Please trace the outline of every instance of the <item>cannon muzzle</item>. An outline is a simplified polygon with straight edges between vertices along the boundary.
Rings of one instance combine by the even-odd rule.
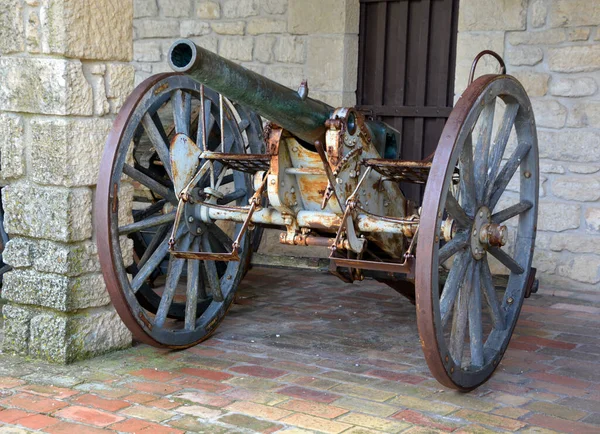
[[[297,92],[198,46],[186,38],[175,42],[169,50],[168,61],[172,69],[177,72],[182,72],[190,76],[194,79],[230,99],[248,107],[267,119],[279,125],[293,134],[300,139],[312,144],[317,140],[323,140],[326,130],[325,123],[333,112],[333,108],[322,102],[309,98],[303,99]]]

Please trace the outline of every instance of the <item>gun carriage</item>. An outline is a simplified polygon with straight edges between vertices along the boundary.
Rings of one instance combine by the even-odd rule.
[[[138,340],[159,347],[186,348],[207,339],[222,320],[251,261],[264,227],[281,229],[280,243],[296,246],[322,246],[329,247],[329,271],[348,283],[371,277],[389,284],[416,304],[418,328],[425,357],[433,375],[446,386],[467,392],[486,381],[497,367],[507,347],[525,297],[533,290],[535,271],[531,266],[535,240],[538,200],[538,154],[535,122],[529,99],[519,81],[506,74],[501,57],[486,51],[498,59],[503,72],[473,79],[474,64],[469,84],[447,121],[435,154],[421,162],[383,159],[387,149],[402,146],[398,132],[383,123],[368,119],[355,108],[334,108],[309,97],[306,82],[296,92],[203,49],[188,40],[179,40],[170,48],[169,61],[174,72],[152,76],[138,86],[124,104],[108,138],[97,191],[96,220],[100,258],[107,286],[117,311]],[[426,185],[421,206],[404,197],[401,182]],[[506,271],[503,285],[497,287],[491,260]]]

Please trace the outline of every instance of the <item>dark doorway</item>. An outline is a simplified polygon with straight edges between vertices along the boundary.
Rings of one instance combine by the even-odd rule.
[[[373,118],[386,122],[401,132],[402,141],[395,155],[389,151],[385,158],[399,158],[405,160],[421,160],[435,151],[444,125],[453,105],[456,55],[456,44],[459,0],[360,0],[359,68],[357,98],[358,106]],[[422,192],[418,186],[410,185],[402,188],[412,200],[419,200]]]

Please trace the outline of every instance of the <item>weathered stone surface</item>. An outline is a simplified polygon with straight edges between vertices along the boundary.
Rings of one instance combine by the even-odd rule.
[[[24,36],[22,16],[22,8],[20,0],[3,0],[0,4],[0,53],[5,53],[19,52],[24,50]]]
[[[221,14],[220,5],[219,3],[211,1],[205,1],[207,2],[196,3],[196,17],[203,19],[219,19]]]
[[[211,26],[215,33],[223,35],[244,35],[245,23],[244,21],[225,21],[227,22],[219,21],[211,22]]]
[[[275,36],[267,35],[262,35],[255,38],[254,56],[257,61],[264,63],[269,63],[273,61],[274,55],[274,45],[277,39]]]
[[[520,66],[524,65],[531,66],[535,65],[542,61],[543,57],[543,50],[538,47],[518,47],[509,49],[506,56],[509,64],[516,66]]]
[[[42,49],[41,44],[41,36],[40,19],[37,11],[29,11],[28,18],[26,24],[26,47],[28,52],[35,54],[40,53]]]
[[[93,111],[93,102],[91,85],[86,81],[83,72],[81,62],[77,61],[58,59],[24,58],[6,58],[0,58],[0,75],[3,79],[0,88],[0,110],[19,112],[64,115],[91,115]]]
[[[44,0],[42,6],[42,27],[45,52],[83,59],[130,61],[133,53],[132,36],[133,2],[129,1],[109,0],[94,0],[93,5],[87,1],[75,0]]]
[[[261,0],[261,10],[267,14],[284,14],[287,9],[288,0]]]
[[[567,33],[569,41],[584,41],[588,40],[591,32],[590,28],[572,28],[567,31]]]
[[[597,238],[591,237],[588,235],[579,235],[572,233],[560,233],[552,236],[548,247],[554,251],[561,251],[565,250],[576,253],[585,253],[600,254],[600,243]]]
[[[182,37],[199,36],[208,35],[211,31],[211,26],[210,24],[200,20],[182,20],[180,23],[180,34]]]
[[[179,21],[175,20],[145,19],[143,20],[135,20],[134,25],[136,39],[155,38],[175,38],[179,36],[180,32],[180,28]]]
[[[21,355],[27,355],[29,348],[30,323],[31,319],[35,314],[35,310],[17,306],[8,305],[4,305],[2,309],[2,313],[4,317],[4,327],[3,352]]]
[[[550,163],[540,162],[540,171],[541,173],[554,174],[564,174],[565,172],[565,168],[561,165],[554,163]]]
[[[549,23],[551,27],[570,27],[592,25],[600,25],[600,9],[587,0],[555,0],[551,2],[550,18]]]
[[[589,202],[600,199],[600,179],[592,176],[584,177],[560,177],[555,179],[552,183],[552,191],[555,196],[568,200]]]
[[[110,107],[106,95],[106,87],[104,79],[104,76],[106,72],[106,65],[102,64],[94,64],[92,65],[84,65],[84,72],[87,72],[87,78],[92,87],[93,95],[93,112],[95,116],[102,116],[110,112]]]
[[[600,233],[600,208],[595,207],[591,207],[586,210],[585,215],[586,229],[587,227],[588,232],[596,233]]]
[[[536,248],[534,252],[533,265],[537,269],[538,273],[551,274],[555,272],[556,268],[560,261],[560,255],[554,252],[551,252],[540,248]]]
[[[33,246],[31,241],[23,238],[13,238],[7,243],[3,252],[2,253],[2,259],[6,264],[10,265],[14,268],[22,268],[32,266],[32,248]]]
[[[43,273],[29,269],[17,269],[5,275],[3,281],[3,297],[12,302],[27,305],[42,306],[65,312],[91,307],[96,307],[106,305],[111,301],[105,287],[103,278],[101,274],[91,274],[73,278],[60,275]]]
[[[134,18],[150,17],[158,15],[158,8],[156,0],[134,0]]]
[[[42,185],[56,185],[73,186],[94,185],[97,181],[101,156],[104,148],[106,137],[112,126],[111,119],[99,119],[79,120],[66,118],[64,119],[39,119],[31,122],[31,165],[33,180]]]
[[[583,46],[572,46],[548,49],[548,63],[550,70],[558,72],[583,72],[594,71],[600,69],[600,45],[587,45]]]
[[[578,127],[585,127],[600,128],[600,102],[594,102],[590,101],[576,104],[571,110],[569,122],[569,126]]]
[[[107,73],[105,78],[107,89],[107,95],[112,113],[117,113],[122,106],[125,100],[133,90],[134,82],[135,70],[133,66],[128,64],[117,64],[109,63],[107,66]]]
[[[549,29],[547,30],[535,31],[511,32],[507,35],[509,43],[516,46],[521,45],[553,45],[561,43],[566,40],[565,31],[564,29]]]
[[[540,201],[539,205],[538,224],[538,230],[560,232],[570,229],[577,229],[580,225],[581,207],[578,205],[569,204],[561,202]]]
[[[219,48],[219,54],[231,60],[247,61],[251,61],[253,57],[253,50],[254,38],[250,37],[231,37],[222,39]]]
[[[538,138],[540,158],[546,158],[565,161],[586,163],[594,161],[600,161],[600,132],[579,130],[564,130],[553,132],[541,130],[538,131]]]
[[[223,13],[224,17],[229,18],[241,18],[246,17],[255,16],[259,14],[259,0],[227,0],[222,6]]]
[[[79,241],[92,237],[92,220],[91,216],[92,202],[92,194],[88,188],[69,189],[52,187],[43,187],[24,182],[11,184],[2,190],[2,198],[5,211],[5,229],[10,234],[27,236],[65,242]]]
[[[314,36],[309,39],[308,44],[307,53],[308,79],[313,88],[322,90],[333,91],[344,91],[356,89],[357,75],[358,37],[353,36],[326,37]],[[337,59],[344,59],[344,62],[335,62],[331,61],[332,58]]]
[[[88,313],[72,316],[45,313],[35,316],[31,321],[30,355],[55,363],[68,363],[78,360],[95,356],[113,350],[122,349],[131,345],[131,334],[122,323],[113,308],[107,308]]]
[[[570,172],[574,173],[583,174],[588,174],[595,173],[599,171],[600,171],[600,165],[570,165],[568,168]]]
[[[539,99],[534,99],[532,102],[532,106],[535,117],[536,125],[539,127],[544,127],[558,129],[563,128],[565,125],[568,113],[566,107],[555,100]]]
[[[207,35],[209,36],[195,37],[190,38],[191,40],[199,46],[216,53],[217,51],[218,44],[218,40],[215,36],[211,35]]]
[[[546,23],[547,15],[548,13],[547,0],[533,0],[531,3],[531,23],[534,28],[538,28],[543,27]]]
[[[306,77],[303,66],[281,65],[276,66],[270,66],[264,70],[264,74],[266,77],[271,79],[292,89],[297,89],[300,84]]]
[[[528,71],[517,71],[511,74],[519,80],[525,89],[527,93],[530,97],[538,97],[546,95],[548,88],[548,83],[550,78],[550,74]]]
[[[557,273],[561,276],[580,282],[592,284],[596,284],[600,282],[600,256],[594,255],[579,255],[565,262],[563,260],[557,268]]]
[[[514,30],[524,30],[526,27],[527,13],[527,0],[505,0],[501,1],[489,0],[463,0],[460,5],[459,24],[459,31],[473,31]]]
[[[256,18],[248,21],[247,28],[247,33],[251,35],[285,33],[287,30],[287,21],[282,19],[266,18]]]
[[[163,16],[168,17],[180,17],[185,18],[190,16],[191,12],[191,0],[158,0],[159,8]]]
[[[358,23],[359,7],[358,2],[351,0],[289,0],[288,7],[288,29],[291,34],[358,34]]]
[[[24,138],[24,124],[23,120],[20,116],[5,114],[0,114],[0,180],[7,180],[20,177],[25,173],[25,148],[26,144]]]
[[[275,58],[278,62],[289,63],[304,63],[306,59],[306,53],[305,40],[303,37],[295,36],[281,36],[275,48],[274,55],[275,53]]]
[[[484,50],[493,50],[501,56],[504,56],[504,32],[493,32],[479,33],[459,32],[458,36],[456,77],[455,84],[456,95],[460,95],[466,87],[469,73],[473,60],[478,53]],[[489,56],[485,56],[479,63],[476,73],[477,77],[485,74],[494,73],[498,73],[499,68],[497,61]]]
[[[159,42],[155,41],[134,41],[134,60],[140,62],[156,62],[161,60],[161,47]]]
[[[592,77],[570,78],[563,78],[553,77],[550,87],[550,93],[555,96],[577,97],[590,96],[594,94],[598,90],[598,86],[596,82]]]

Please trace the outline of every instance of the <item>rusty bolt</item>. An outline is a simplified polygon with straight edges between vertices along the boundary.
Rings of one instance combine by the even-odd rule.
[[[525,178],[529,179],[531,176],[531,172],[527,171],[524,174]]]
[[[194,220],[194,219],[191,215],[188,219],[188,222],[192,223]]]
[[[275,185],[276,183],[276,179],[274,178],[272,179],[271,179],[270,183],[271,185]]]
[[[512,304],[514,301],[513,297],[509,297],[507,300],[508,305],[509,304]]]

